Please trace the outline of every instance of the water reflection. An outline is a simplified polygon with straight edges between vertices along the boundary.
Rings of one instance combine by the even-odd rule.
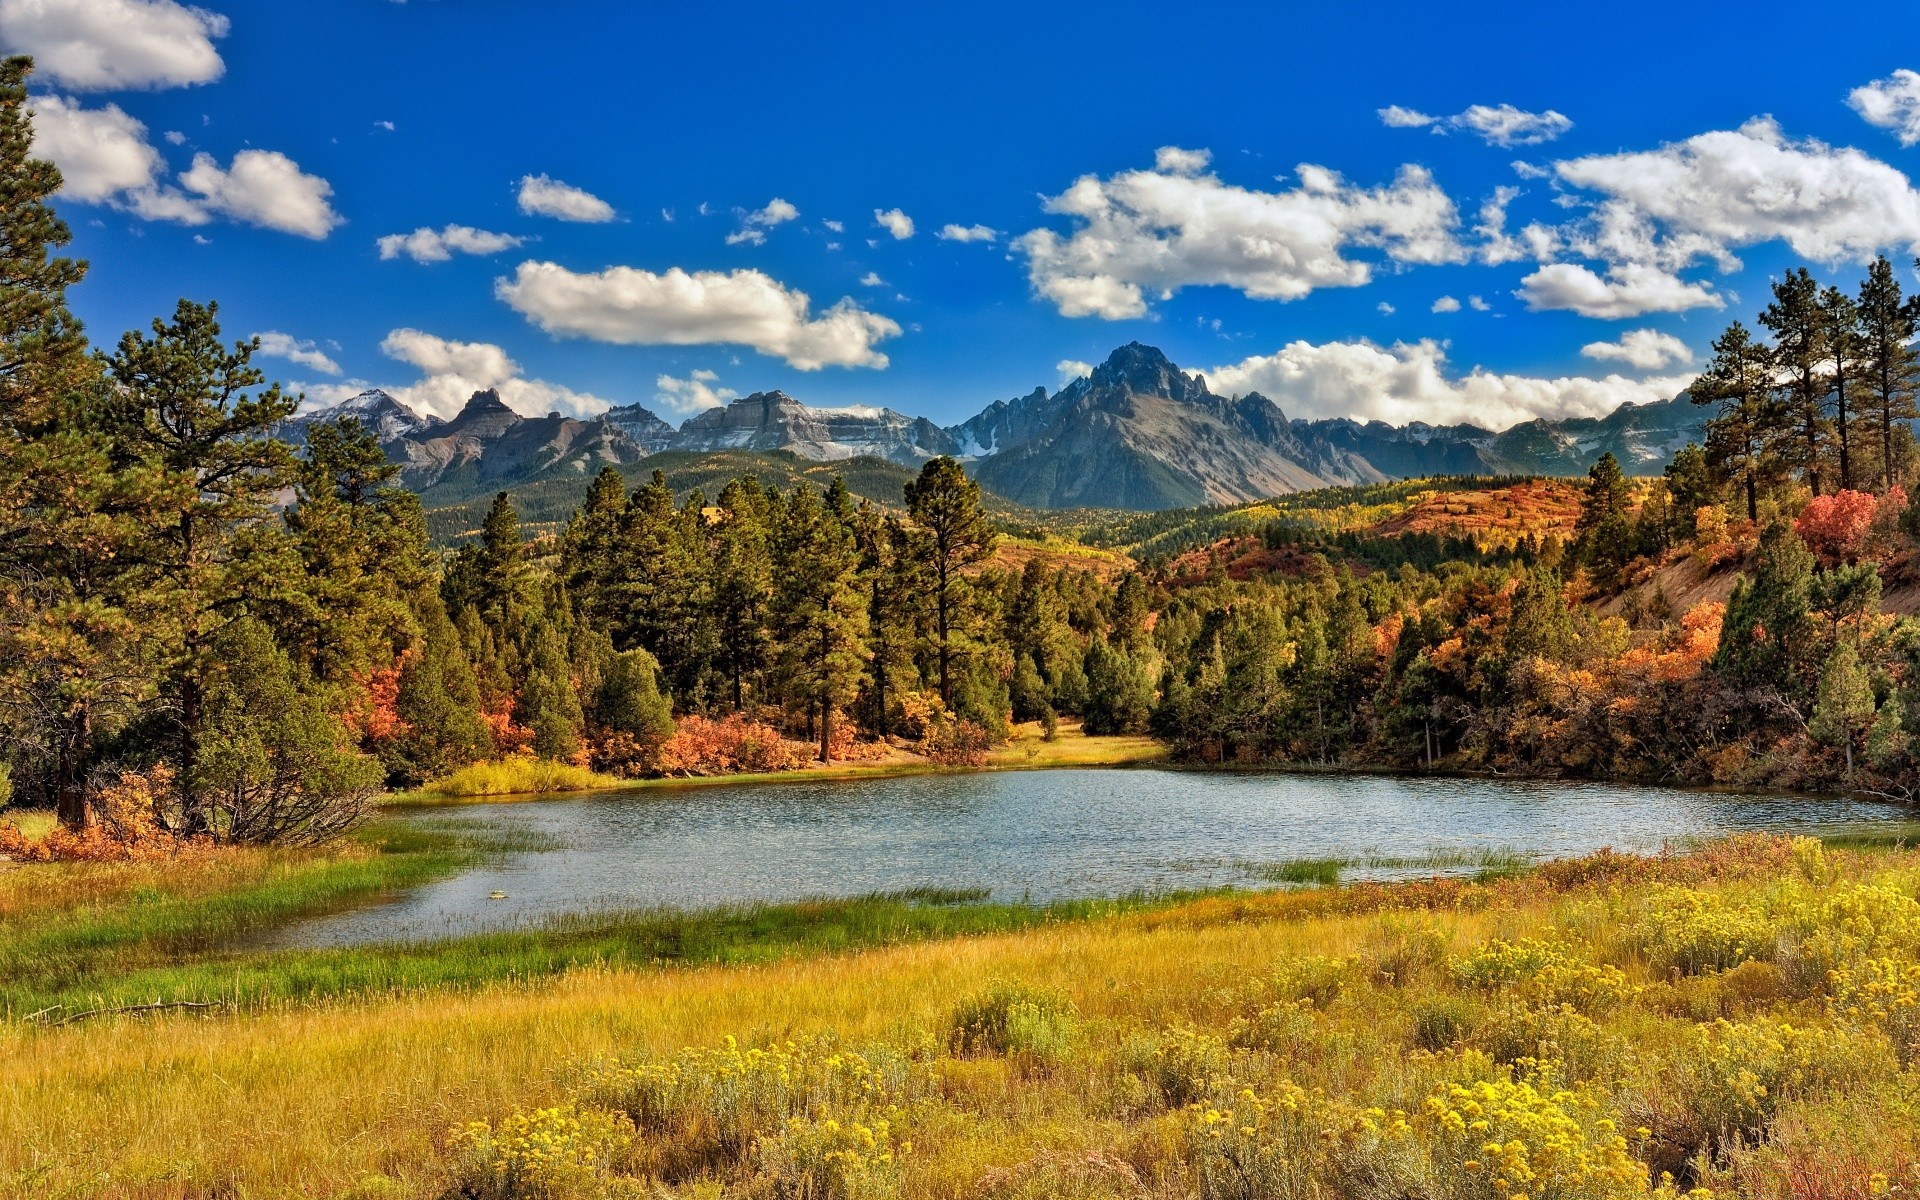
[[[333,945],[439,937],[540,922],[565,914],[663,906],[687,908],[933,887],[990,889],[995,900],[1048,899],[1271,883],[1279,864],[1318,859],[1362,860],[1344,878],[1468,869],[1491,855],[1535,860],[1586,853],[1603,846],[1646,852],[1678,840],[1742,830],[1810,828],[1886,818],[1890,810],[1860,802],[1563,783],[1207,772],[1133,768],[988,773],[623,793],[460,809],[459,816],[543,849],[518,852],[384,903],[298,925],[280,935],[277,945]],[[427,810],[402,819],[447,820],[446,812]]]

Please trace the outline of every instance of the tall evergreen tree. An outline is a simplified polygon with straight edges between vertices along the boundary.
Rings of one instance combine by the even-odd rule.
[[[1827,323],[1820,304],[1820,290],[1807,269],[1803,267],[1792,270],[1772,285],[1773,298],[1758,319],[1775,337],[1771,358],[1779,383],[1780,407],[1789,425],[1796,431],[1797,442],[1786,443],[1787,460],[1800,470],[1814,496],[1822,494],[1822,465],[1831,430],[1825,414],[1829,380],[1825,366],[1829,357],[1826,341]]]
[[[817,721],[820,760],[831,761],[834,713],[855,698],[866,663],[867,603],[859,584],[859,553],[851,530],[823,504],[820,494],[804,484],[797,484],[780,511],[774,541],[775,587],[771,611],[779,657],[778,664],[786,695]]]
[[[919,544],[914,534],[896,514],[881,514],[870,506],[861,507],[854,524],[868,596],[868,643],[874,729],[883,738],[889,734],[890,706],[913,679],[913,654],[926,623],[927,566],[917,554]]]
[[[1912,344],[1920,332],[1920,308],[1904,297],[1890,262],[1883,255],[1875,260],[1860,288],[1858,301],[1864,389],[1863,410],[1878,437],[1882,488],[1890,488],[1899,481],[1902,453],[1912,443],[1909,422],[1920,418],[1920,408],[1916,408],[1916,391],[1920,389],[1920,360]]]
[[[779,496],[766,492],[752,475],[730,481],[719,496],[719,514],[712,532],[712,608],[719,664],[730,686],[732,707],[738,712],[745,706],[748,679],[757,680],[765,668],[768,652],[767,608],[774,588],[768,533]]]
[[[87,822],[86,783],[104,718],[125,719],[145,697],[149,683],[140,662],[148,626],[127,608],[146,588],[136,515],[150,497],[152,479],[113,453],[105,423],[103,375],[66,303],[65,290],[82,279],[87,265],[54,253],[70,241],[70,232],[48,202],[63,182],[53,164],[33,158],[26,85],[31,61],[18,56],[0,63],[0,741],[16,755],[15,794],[52,802],[63,825],[76,830]]]
[[[1850,408],[1850,401],[1857,403],[1857,388],[1862,368],[1863,339],[1860,330],[1860,312],[1854,302],[1837,287],[1829,286],[1820,295],[1818,303],[1823,325],[1821,341],[1825,356],[1824,386],[1832,391],[1834,410],[1833,427],[1839,455],[1839,486],[1843,489],[1854,488],[1852,433],[1857,414]]]
[[[214,665],[213,644],[224,626],[249,614],[251,607],[298,584],[300,565],[290,543],[271,520],[273,502],[297,474],[291,448],[274,436],[274,428],[292,413],[295,405],[251,363],[257,340],[222,346],[216,307],[182,300],[171,321],[154,320],[151,338],[133,330],[123,337],[109,367],[125,409],[123,441],[134,457],[160,475],[167,489],[149,511],[145,555],[155,570],[154,589],[166,612],[163,680],[176,720],[179,779],[184,790],[183,827],[188,834],[208,831],[209,816],[196,785],[207,679]]]
[[[978,483],[968,478],[957,460],[943,455],[927,461],[918,477],[904,488],[910,516],[927,539],[926,557],[930,568],[937,677],[942,701],[950,706],[953,701],[953,659],[970,630],[972,587],[966,571],[991,555],[996,536],[982,508]]]
[[[1739,483],[1745,495],[1748,520],[1758,521],[1758,495],[1763,482],[1771,478],[1777,458],[1774,449],[1785,421],[1771,387],[1771,355],[1737,320],[1712,343],[1714,357],[1705,370],[1688,389],[1693,403],[1715,406],[1716,414],[1709,424],[1705,449],[1709,462]]]

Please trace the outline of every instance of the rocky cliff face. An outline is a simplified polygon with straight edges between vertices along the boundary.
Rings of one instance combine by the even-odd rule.
[[[376,390],[289,423],[287,435],[296,442],[304,440],[304,428],[313,423],[345,417],[357,417],[375,431],[389,459],[401,465],[401,482],[413,490],[447,497],[490,488],[504,488],[558,475],[595,473],[604,465],[622,466],[639,460],[648,452],[616,421],[603,416],[585,421],[552,413],[540,418],[525,418],[508,407],[494,390],[476,392],[454,419],[444,422],[417,414],[387,394]],[[624,422],[644,424],[642,418],[629,411]]]
[[[1603,418],[1531,421],[1499,433],[1471,425],[1402,427],[1350,420],[1288,421],[1278,406],[1258,394],[1229,399],[1212,394],[1201,376],[1183,373],[1156,349],[1135,343],[1118,350],[1091,375],[1049,395],[1043,390],[993,405],[950,431],[985,487],[1038,508],[1086,505],[1155,509],[1206,503],[1233,503],[1301,489],[1443,474],[1583,474],[1603,453],[1612,452],[1630,473],[1657,474],[1681,446],[1702,438],[1705,414],[1684,395],[1663,403],[1625,407]]]
[[[996,443],[996,451],[975,464],[981,484],[1009,498],[1038,507],[1085,506],[1150,509],[1233,503],[1325,485],[1327,481],[1302,463],[1305,454],[1277,406],[1257,395],[1232,400],[1213,395],[1201,376],[1184,374],[1158,350],[1134,342],[1117,350],[1084,381],[1076,381],[1045,406],[1029,396],[1018,414],[1041,428],[1037,434],[1013,446]],[[1012,434],[1017,424],[1001,418],[994,431]]]
[[[759,451],[788,450],[802,457],[824,462],[869,455],[913,467],[937,455],[956,453],[958,444],[949,432],[924,419],[877,407],[812,408],[776,390],[748,396],[690,418],[670,443],[670,449],[706,452],[728,449]]]

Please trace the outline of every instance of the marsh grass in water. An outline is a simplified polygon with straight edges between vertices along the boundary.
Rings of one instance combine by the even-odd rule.
[[[1408,856],[1374,854],[1348,857],[1306,858],[1269,863],[1253,862],[1235,864],[1253,878],[1292,886],[1327,887],[1339,885],[1351,873],[1357,871],[1394,875],[1441,874],[1469,875],[1475,878],[1489,879],[1519,873],[1536,865],[1533,857],[1511,850],[1463,850]]]

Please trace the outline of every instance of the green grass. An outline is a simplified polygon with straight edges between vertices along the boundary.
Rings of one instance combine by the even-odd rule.
[[[1240,867],[1256,878],[1287,885],[1325,887],[1338,885],[1347,872],[1355,870],[1446,873],[1471,873],[1476,879],[1490,879],[1523,872],[1535,864],[1531,857],[1510,850],[1462,851],[1441,851],[1425,855],[1403,856],[1372,854],[1349,857],[1307,858],[1268,863],[1242,863]]]
[[[52,909],[31,909],[0,919],[0,1012],[13,1019],[57,1003],[81,1007],[187,997],[163,996],[150,987],[175,969],[193,971],[225,957],[225,948],[291,920],[337,910],[369,897],[429,882],[501,846],[476,841],[471,834],[448,826],[371,825],[356,835],[359,853],[259,856],[258,869],[235,886],[206,891],[201,864],[185,863],[160,871],[128,892],[103,889],[96,897]],[[89,865],[38,864],[19,867],[20,881],[55,888],[62,876],[104,870]]]
[[[578,968],[757,963],[914,941],[1020,931],[1063,922],[1088,920],[1177,903],[1186,896],[1142,897],[1035,905],[981,903],[985,890],[924,888],[851,899],[733,907],[698,912],[652,911],[566,918],[542,927],[427,942],[330,949],[225,952],[173,936],[165,953],[156,957],[124,954],[124,934],[156,922],[134,914],[0,947],[0,1001],[13,1018],[49,1009],[62,1013],[154,1002],[192,1002],[251,1007],[346,996],[362,997],[436,989],[463,989],[500,981],[532,981]],[[90,954],[86,942],[95,937],[123,948],[121,953]],[[244,897],[250,911],[260,912],[259,897]]]

